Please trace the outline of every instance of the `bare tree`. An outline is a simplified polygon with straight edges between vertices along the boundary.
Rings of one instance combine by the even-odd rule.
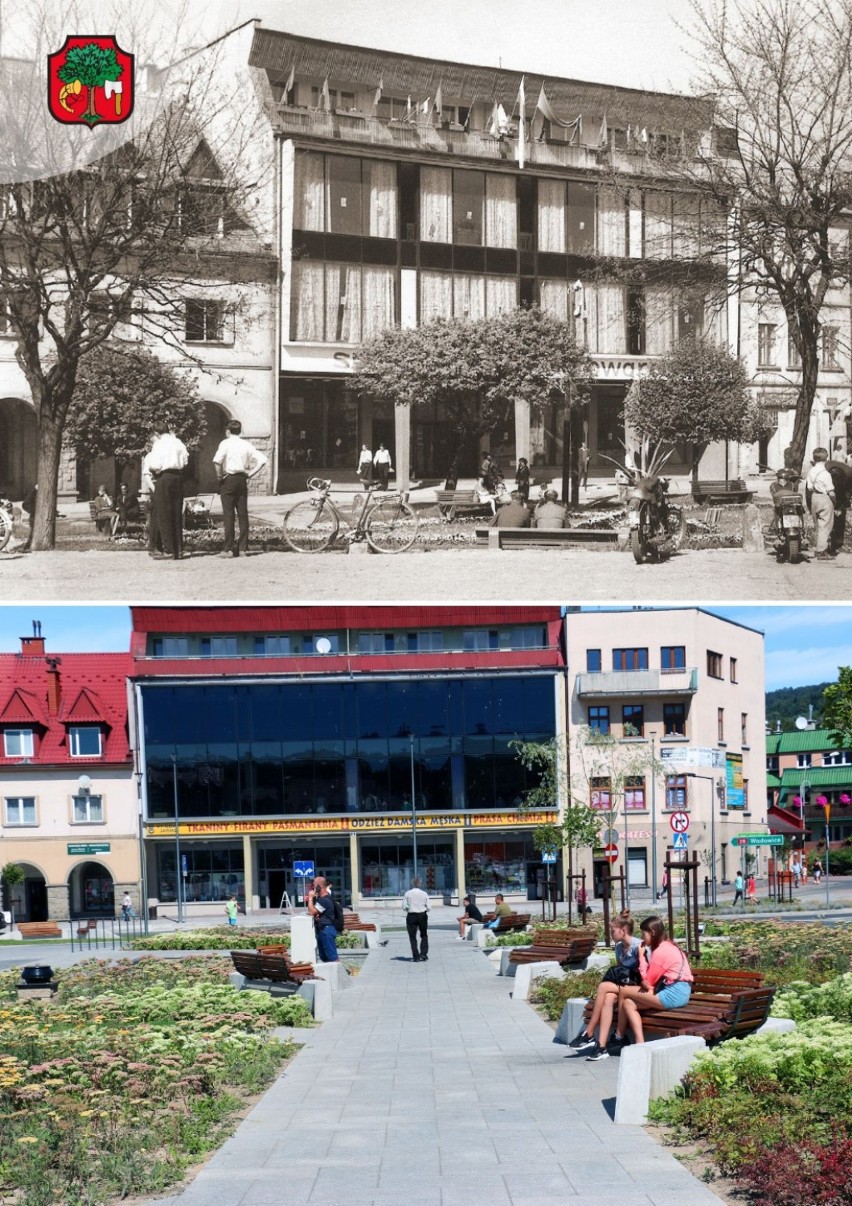
[[[47,114],[43,100],[43,61],[38,51],[32,63],[4,64],[4,72],[15,74],[18,103],[0,109],[0,291],[8,327],[16,342],[16,358],[29,388],[38,426],[37,499],[32,545],[35,550],[53,548],[58,478],[64,428],[81,361],[109,338],[144,339],[148,345],[164,344],[188,356],[183,340],[186,296],[204,297],[205,284],[231,278],[232,237],[253,236],[253,196],[267,178],[263,138],[257,138],[263,115],[245,69],[237,84],[226,39],[169,66],[157,88],[137,98],[134,116],[122,126],[57,126]],[[45,26],[40,42],[56,49],[55,34]],[[142,40],[131,48],[145,62]]]
[[[852,203],[852,0],[693,0],[698,90],[714,99],[717,136],[713,155],[705,147],[681,172],[696,190],[730,213],[729,242],[735,262],[729,285],[749,298],[781,304],[801,363],[789,464],[801,469],[819,372],[823,311],[831,290],[848,286],[850,279],[849,208]]]

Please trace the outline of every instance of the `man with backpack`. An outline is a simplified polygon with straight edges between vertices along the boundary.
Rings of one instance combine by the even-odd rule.
[[[334,962],[339,960],[336,942],[338,929],[335,918],[338,909],[340,931],[343,927],[343,913],[342,908],[329,891],[325,877],[314,877],[313,886],[307,897],[307,907],[314,920],[319,957],[322,962]]]

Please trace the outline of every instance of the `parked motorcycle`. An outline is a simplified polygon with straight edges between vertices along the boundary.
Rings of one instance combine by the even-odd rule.
[[[776,540],[775,550],[777,562],[796,563],[801,559],[804,533],[804,505],[802,497],[794,488],[797,475],[779,472],[778,481],[771,486],[770,490],[775,510]]]
[[[634,481],[628,495],[628,517],[631,547],[635,561],[640,564],[647,560],[656,561],[677,551],[683,543],[686,533],[686,519],[681,508],[671,503],[668,496],[669,479],[654,474],[644,475],[634,470]]]

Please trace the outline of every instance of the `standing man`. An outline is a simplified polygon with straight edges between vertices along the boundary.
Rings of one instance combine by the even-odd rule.
[[[307,907],[314,920],[319,957],[322,962],[335,962],[339,960],[336,942],[336,929],[334,925],[334,902],[324,877],[314,877],[313,886],[307,897]]]
[[[406,912],[406,924],[412,955],[412,962],[428,961],[428,924],[429,898],[426,892],[422,890],[420,877],[416,877],[413,881],[413,886],[403,897],[403,907]],[[417,937],[419,932],[420,948],[418,953]]]
[[[183,501],[183,476],[188,460],[188,451],[182,441],[163,424],[157,424],[152,428],[154,439],[150,452],[146,456],[146,471],[152,480],[154,488],[152,507],[153,526],[162,541],[164,555],[168,558],[182,559]]]
[[[223,552],[218,555],[238,557],[240,553],[247,554],[248,546],[248,523],[247,484],[267,463],[267,458],[241,436],[241,423],[237,420],[230,420],[227,425],[227,435],[221,442],[213,458],[213,462],[219,483],[219,491],[223,509],[225,542]],[[239,537],[236,547],[234,542],[235,530],[235,516],[239,521]]]
[[[379,488],[383,490],[387,490],[392,465],[390,453],[381,442],[374,456],[373,463],[376,477],[379,482]]]
[[[832,459],[825,462],[825,467],[831,477],[834,486],[835,496],[835,511],[833,525],[829,543],[829,552],[836,553],[842,551],[845,540],[845,535],[847,512],[852,496],[852,467],[840,459]]]
[[[813,518],[815,531],[815,558],[823,560],[832,558],[835,554],[829,551],[829,543],[834,521],[835,499],[834,483],[825,463],[828,459],[828,453],[825,448],[819,447],[812,451],[812,465],[805,480],[805,491],[806,501]]]

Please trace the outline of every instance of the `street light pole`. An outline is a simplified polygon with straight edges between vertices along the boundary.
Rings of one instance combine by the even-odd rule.
[[[707,781],[710,786],[711,811],[711,904],[715,908],[717,904],[716,850],[716,824],[715,820],[716,806],[716,776],[706,776],[693,772],[687,772],[687,777]]]
[[[172,755],[173,769],[173,790],[174,814],[176,873],[176,896],[178,919],[179,924],[183,922],[183,906],[181,888],[181,858],[179,824],[178,798],[177,755],[175,751]]]
[[[415,789],[414,738],[413,732],[410,736],[410,764],[411,786],[411,817],[413,849],[413,877],[417,879],[418,873],[418,864],[417,841]]]
[[[658,869],[657,852],[656,783],[655,738],[653,734],[650,738],[651,748],[651,814],[652,836],[652,873],[653,899],[656,900],[658,880],[657,875]]]

